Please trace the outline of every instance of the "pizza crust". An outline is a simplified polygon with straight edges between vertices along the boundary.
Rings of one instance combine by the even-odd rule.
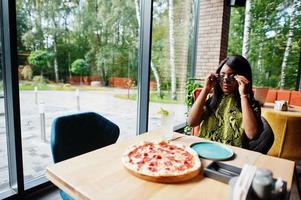
[[[145,142],[138,144],[130,146],[127,151],[123,154],[122,158],[122,162],[126,169],[132,174],[142,179],[156,182],[167,183],[182,182],[191,179],[199,174],[201,169],[201,163],[199,158],[196,152],[190,148],[184,146],[172,144],[160,141],[161,142]],[[130,162],[131,159],[135,159],[132,154],[138,154],[149,153],[149,149],[146,147],[151,145],[154,145],[156,151],[152,155],[157,154],[161,155],[160,160],[161,165],[158,165],[161,167],[157,167],[155,172],[148,170],[150,162],[146,162],[142,167],[140,165],[140,168],[136,162]],[[189,166],[183,170],[179,170],[167,171],[161,168],[167,166],[162,166],[162,163],[166,163],[163,161],[168,161],[167,157],[171,157],[169,156],[176,158],[178,163],[174,162],[170,167],[174,169],[179,169],[174,165],[181,163],[183,168],[183,163],[188,157],[191,162]],[[167,149],[171,147],[177,149],[173,152],[159,154],[161,149],[157,149],[163,146],[159,146],[163,143]],[[140,153],[136,153],[138,148],[139,152]]]

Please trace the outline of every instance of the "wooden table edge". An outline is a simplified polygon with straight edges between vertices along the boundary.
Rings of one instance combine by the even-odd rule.
[[[47,166],[45,173],[45,175],[48,179],[49,180],[60,189],[62,190],[69,195],[75,199],[80,199],[87,200],[90,198],[88,198],[74,189],[73,187],[68,184],[62,179],[61,179],[57,176],[51,172],[51,171]],[[77,194],[75,195],[70,195],[72,194]]]

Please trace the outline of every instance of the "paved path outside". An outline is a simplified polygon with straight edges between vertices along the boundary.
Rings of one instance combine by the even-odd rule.
[[[49,140],[51,122],[55,117],[78,112],[77,110],[76,95],[74,91],[39,91],[38,98],[39,102],[45,103],[45,118],[47,141],[43,143],[41,136],[39,107],[35,102],[35,95],[34,91],[20,91],[20,98],[21,119],[22,135],[23,159],[25,181],[31,180],[44,174],[45,167],[52,163]],[[137,101],[115,98],[113,94],[127,94],[127,90],[111,88],[113,89],[105,89],[98,91],[80,91],[80,111],[94,111],[104,116],[117,124],[120,128],[120,135],[119,140],[135,136],[136,132]],[[5,117],[1,115],[4,111],[3,102],[0,101],[0,191],[8,185],[7,146],[6,142],[5,125]],[[175,111],[175,125],[185,121],[185,107],[181,104],[168,104],[150,103],[149,118],[149,131],[160,126],[160,117],[157,113],[161,107]]]

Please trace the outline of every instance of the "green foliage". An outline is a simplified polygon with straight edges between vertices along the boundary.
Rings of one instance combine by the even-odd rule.
[[[78,27],[76,29],[80,35],[85,35],[88,43],[88,48],[86,52],[84,52],[85,58],[91,68],[91,73],[100,75],[104,85],[107,85],[109,78],[113,76],[124,77],[128,77],[133,79],[137,79],[137,61],[138,33],[137,31],[138,27],[134,1],[125,0],[125,1],[114,0],[110,1],[97,1],[93,0],[88,3],[84,3],[80,13],[79,14],[77,20]]]
[[[90,71],[88,63],[83,59],[78,59],[74,61],[71,66],[71,72],[77,75],[83,76],[84,75],[88,75]]]
[[[29,81],[20,81],[19,85],[19,89],[22,90],[34,90],[36,86],[38,89],[39,90],[45,90],[50,91],[48,90],[61,91],[74,91],[79,88],[77,87],[79,86],[73,86],[69,84],[53,84],[49,83],[47,84],[39,83],[39,84]],[[82,91],[98,91],[103,89],[99,87],[89,86],[81,86],[80,89]]]
[[[43,76],[34,76],[32,80],[33,81],[31,85],[33,87],[37,86],[38,88],[42,88],[47,86],[46,81]]]
[[[161,74],[161,78],[165,78],[164,77],[161,72],[167,66],[169,66],[169,58],[168,51],[169,53],[168,44],[168,26],[165,25],[168,24],[167,12],[166,11],[162,13],[161,12],[160,19],[154,19],[154,23],[152,33],[152,61],[154,65],[158,67],[159,74]],[[161,79],[161,89],[166,90],[170,89],[170,81],[165,79]],[[154,76],[152,73],[150,79],[154,80]]]
[[[41,50],[37,50],[32,52],[31,53],[28,58],[28,63],[34,67],[39,69],[41,73],[42,75],[43,73],[43,69],[44,71],[47,67],[48,69],[48,62],[50,61],[51,57],[51,56],[47,51]]]
[[[283,1],[279,0],[269,1],[254,0],[252,3],[251,29],[249,43],[249,50],[248,59],[251,65],[253,73],[253,85],[258,86],[279,87],[281,67],[287,40],[290,21],[290,14],[291,10],[288,6],[290,1]],[[290,89],[295,88],[299,58],[301,31],[300,27],[301,19],[301,5],[300,2],[297,6],[296,22],[294,28],[294,34],[292,39],[293,43],[292,47],[290,51],[286,70],[285,85],[285,89]],[[228,55],[241,54],[242,46],[242,41],[244,21],[244,8],[232,8],[231,13],[230,30],[229,34]]]
[[[185,104],[187,108],[187,111],[193,104],[193,91],[197,88],[201,88],[202,86],[202,84],[201,83],[196,81],[196,79],[194,79],[190,78],[186,83],[185,88]],[[186,114],[188,114],[187,112]]]
[[[137,81],[138,71],[138,54],[139,49],[138,24],[135,5],[135,2],[130,0],[117,0],[105,1],[91,0],[82,2],[71,0],[66,3],[65,1],[25,1],[17,0],[17,23],[19,41],[22,42],[22,49],[29,51],[33,51],[37,49],[46,50],[52,53],[57,63],[59,77],[65,81],[70,77],[71,69],[71,63],[78,58],[84,58],[89,66],[91,75],[97,75],[101,77],[103,85],[107,85],[109,78],[113,76],[127,77]],[[152,31],[152,61],[158,70],[160,76],[160,80],[166,87],[170,89],[170,78],[168,68],[169,51],[168,40],[168,2],[164,0],[155,0],[155,6],[159,9],[154,9],[154,25]],[[49,63],[51,67],[43,69],[43,75],[50,80],[55,80],[54,61]],[[181,25],[177,28],[182,30],[183,16],[186,14],[177,14],[174,22]],[[182,4],[180,1],[175,1],[175,14]],[[36,67],[32,69],[34,75],[40,74]],[[151,73],[151,80],[155,80],[153,73]],[[28,13],[35,13],[29,16]]]
[[[240,7],[236,8],[232,8],[231,10],[231,14],[230,19],[231,17],[230,24],[229,38],[228,43],[228,54],[231,55],[241,54],[242,50],[243,31],[244,13],[244,7]]]
[[[111,76],[129,77],[136,80],[138,72],[138,52],[139,48],[138,25],[134,1],[124,0],[99,1],[95,0],[83,1],[70,0],[68,6],[65,1],[16,1],[17,39],[19,52],[25,52],[38,50],[46,50],[56,57],[60,76],[66,81],[70,75],[71,61],[84,56],[92,75],[99,75],[106,86]],[[281,64],[285,48],[289,26],[289,11],[287,1],[276,0],[272,1],[253,0],[249,58],[253,71],[254,85],[263,86],[277,87],[280,79]],[[162,89],[170,89],[169,71],[167,71],[169,65],[168,18],[168,0],[155,0],[153,14],[152,43],[152,62],[157,67],[160,77]],[[241,54],[244,19],[244,7],[238,8],[232,7],[231,14],[228,50],[228,55]],[[297,14],[294,30],[293,43],[287,68],[286,88],[294,88],[301,41],[301,28],[300,3],[298,3]],[[175,24],[180,24],[175,27],[175,36],[176,42],[183,37],[185,21],[181,12],[182,1],[174,1]],[[32,64],[33,76],[41,73],[50,80],[54,79],[53,63],[50,58],[45,65],[36,65]],[[155,80],[152,73],[150,79]]]
[[[25,10],[21,1],[16,1],[16,10],[17,10],[16,14],[16,18],[17,26],[16,24],[17,32],[17,43],[18,51],[21,52],[25,52],[26,50],[26,48],[22,41],[22,35],[26,33],[28,31],[32,29],[31,25],[28,20],[26,10]]]
[[[193,98],[193,92],[196,88],[200,88],[203,87],[201,83],[196,81],[198,80],[196,79],[189,78],[187,82],[186,81],[185,90],[185,103],[187,110],[185,114],[187,118],[188,114],[188,113],[190,109],[193,104],[194,99]],[[191,126],[190,128],[186,123],[185,129],[184,127],[184,131],[187,135],[191,130]]]
[[[162,91],[163,95],[162,94],[162,98],[158,96],[156,92],[150,92],[150,96],[149,98],[150,102],[162,103],[175,104],[183,104],[183,101],[179,100],[172,100],[169,91]],[[124,99],[137,100],[137,94],[129,94],[129,96],[126,94],[117,94],[119,95],[114,95],[114,97],[120,98]]]

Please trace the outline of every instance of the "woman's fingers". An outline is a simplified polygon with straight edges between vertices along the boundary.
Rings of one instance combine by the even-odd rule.
[[[214,81],[215,77],[215,74],[211,74],[213,73],[207,75],[207,79],[211,81]]]
[[[207,91],[211,91],[212,87],[213,88],[215,81],[216,83],[216,78],[215,74],[211,73],[212,74],[208,74],[205,81],[205,87]]]
[[[240,75],[236,75],[235,78],[236,79],[238,83],[248,84],[250,81],[246,78],[245,77]]]
[[[242,95],[246,93],[247,91],[246,92],[246,87],[249,83],[250,81],[243,76],[237,75],[235,78],[238,83],[239,87],[239,93]]]
[[[216,78],[214,74],[209,74],[209,76],[208,74],[206,79],[207,83],[212,84],[214,82]]]
[[[249,80],[245,77],[241,75],[236,75],[235,78],[238,79],[244,80],[248,81]]]

